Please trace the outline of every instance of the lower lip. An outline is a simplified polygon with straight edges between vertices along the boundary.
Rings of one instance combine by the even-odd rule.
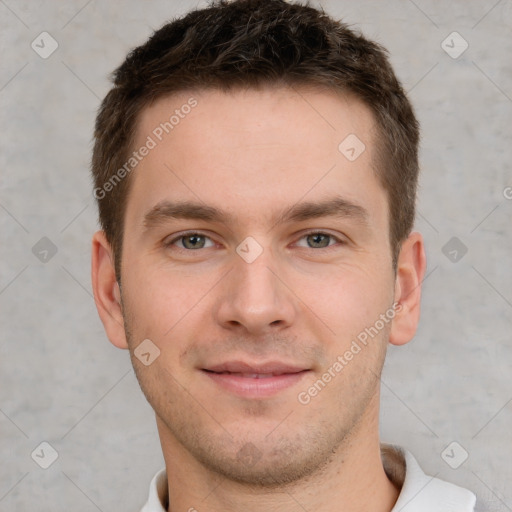
[[[216,373],[202,370],[206,375],[224,389],[237,395],[247,398],[263,398],[272,396],[283,390],[292,386],[301,380],[309,370],[263,378],[252,378],[226,373]]]

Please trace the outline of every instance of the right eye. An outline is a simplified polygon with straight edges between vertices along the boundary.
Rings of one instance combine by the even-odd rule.
[[[164,247],[169,248],[176,246],[180,250],[187,251],[192,250],[196,250],[206,248],[213,247],[214,245],[213,241],[207,236],[201,233],[193,231],[189,231],[175,236],[170,240],[164,241]],[[206,244],[208,240],[212,243],[208,247]]]

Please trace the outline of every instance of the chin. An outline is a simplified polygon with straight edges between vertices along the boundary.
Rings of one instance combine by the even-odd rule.
[[[258,442],[258,436],[244,436],[245,439],[252,439],[252,441],[236,441],[232,438],[228,440],[215,442],[211,437],[208,445],[189,446],[196,459],[212,472],[222,476],[233,482],[256,488],[281,488],[285,486],[292,486],[314,474],[318,475],[321,471],[323,466],[327,466],[333,456],[333,439],[297,432],[293,438],[274,438],[271,443],[263,434]],[[236,449],[229,450],[230,446]]]

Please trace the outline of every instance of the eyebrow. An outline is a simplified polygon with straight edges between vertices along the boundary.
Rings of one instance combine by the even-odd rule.
[[[352,219],[361,224],[368,225],[368,211],[362,206],[341,197],[334,197],[325,200],[312,202],[303,202],[295,204],[273,217],[273,225],[296,222],[325,217],[347,218]],[[233,223],[235,219],[233,215],[215,207],[192,201],[173,201],[165,200],[158,203],[144,215],[144,227],[149,230],[170,220],[181,219],[201,220],[226,224]]]

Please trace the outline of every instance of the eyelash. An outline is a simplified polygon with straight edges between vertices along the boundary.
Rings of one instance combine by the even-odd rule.
[[[305,247],[301,247],[302,249],[323,250],[327,250],[335,248],[338,245],[344,245],[347,243],[338,237],[330,233],[322,231],[312,230],[301,235],[300,240],[309,236],[314,235],[322,235],[327,236],[336,241],[338,244],[329,245],[326,247],[319,248]],[[164,248],[169,248],[173,246],[176,242],[189,236],[196,235],[207,238],[214,242],[211,237],[199,231],[188,231],[182,233],[175,237],[171,240],[163,243]],[[175,247],[176,250],[192,253],[196,251],[200,251],[202,249],[188,249],[179,247]]]

